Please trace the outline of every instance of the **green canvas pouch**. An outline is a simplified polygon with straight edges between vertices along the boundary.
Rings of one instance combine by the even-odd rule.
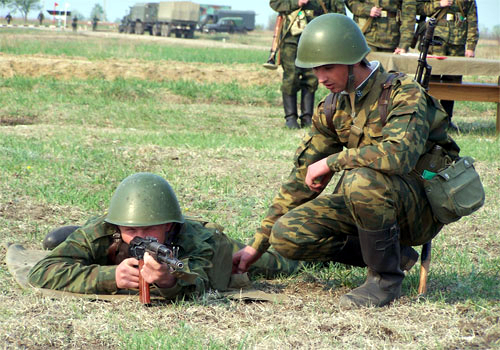
[[[452,223],[460,219],[461,217],[469,215],[477,210],[484,204],[485,198],[485,193],[480,178],[473,165],[474,159],[470,157],[464,157],[455,161],[449,166],[434,175],[427,173],[425,174],[424,185],[425,191],[433,212],[437,219],[444,224]]]

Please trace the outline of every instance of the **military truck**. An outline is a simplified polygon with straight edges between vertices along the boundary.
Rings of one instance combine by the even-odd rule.
[[[199,19],[200,5],[190,1],[163,1],[158,3],[138,3],[130,8],[130,13],[122,19],[122,22],[119,27],[119,31],[129,33],[142,34],[147,31],[150,35],[163,36],[169,36],[173,34],[177,37],[193,38],[195,29]]]
[[[246,27],[245,29],[243,18],[239,17],[224,17],[219,19],[217,23],[211,24],[206,24],[204,27],[204,32],[212,34],[219,32],[226,32],[232,34],[238,32],[246,34],[247,32]]]
[[[250,11],[228,10],[222,9],[216,11],[213,17],[213,23],[217,23],[223,18],[236,17],[240,17],[243,22],[243,27],[247,31],[251,31],[255,29],[255,11]]]

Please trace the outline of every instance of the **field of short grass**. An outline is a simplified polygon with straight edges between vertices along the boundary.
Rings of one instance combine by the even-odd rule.
[[[50,299],[19,287],[5,266],[6,243],[16,242],[38,250],[46,233],[59,225],[83,224],[89,216],[102,213],[119,181],[134,172],[147,171],[163,175],[174,187],[184,212],[224,225],[226,234],[245,242],[252,236],[283,179],[289,174],[293,154],[305,130],[291,131],[284,128],[278,78],[260,67],[267,57],[266,49],[223,48],[215,44],[201,50],[182,41],[149,42],[124,38],[77,35],[47,31],[0,29],[0,59],[16,57],[36,65],[38,59],[63,59],[76,72],[92,60],[91,77],[38,76],[30,70],[17,70],[13,76],[0,72],[0,320],[1,349],[333,349],[500,349],[500,140],[495,134],[496,104],[457,102],[454,120],[463,132],[453,135],[465,154],[474,157],[487,194],[483,209],[444,228],[433,242],[433,254],[427,296],[417,296],[418,263],[403,282],[403,297],[387,308],[341,311],[337,305],[340,296],[363,282],[365,270],[333,264],[309,268],[293,277],[255,281],[257,289],[286,296],[284,301],[247,303],[209,296],[193,301],[159,304],[144,309],[137,300],[110,302],[70,299]],[[190,79],[171,77],[160,79],[119,77],[110,80],[102,69],[114,61],[135,67],[151,64],[170,66],[195,67],[204,73]],[[251,75],[262,75],[262,79],[248,80]],[[321,88],[317,100],[327,92]]]

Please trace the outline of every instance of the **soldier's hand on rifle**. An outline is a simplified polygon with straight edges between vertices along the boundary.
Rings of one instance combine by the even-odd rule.
[[[370,17],[377,17],[381,16],[381,14],[382,8],[376,7],[372,7],[370,11]]]
[[[307,4],[308,4],[309,0],[298,0],[298,6],[301,7]]]
[[[129,289],[138,288],[139,284],[139,274],[138,265],[139,263],[137,259],[133,258],[129,258],[122,261],[117,267],[115,271],[115,276],[116,284],[119,289]]]
[[[406,53],[406,50],[402,48],[397,47],[394,52],[394,54],[402,54]]]
[[[176,282],[176,278],[171,274],[171,268],[166,264],[160,263],[155,260],[147,251],[144,255],[144,263],[143,267],[140,272],[145,282],[149,284],[155,284],[161,288],[169,288],[174,286]]]
[[[448,7],[452,5],[453,4],[453,0],[440,0],[440,7]]]
[[[473,58],[475,57],[475,53],[474,50],[466,50],[465,53],[465,57]]]
[[[333,175],[333,171],[328,167],[327,162],[327,158],[323,158],[323,159],[312,164],[308,166],[307,171],[305,182],[308,187],[313,191],[320,192],[326,187],[330,180]]]

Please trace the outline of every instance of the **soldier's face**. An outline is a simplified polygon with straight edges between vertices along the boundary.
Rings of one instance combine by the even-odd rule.
[[[118,226],[119,230],[120,230],[122,239],[125,243],[129,244],[132,239],[137,236],[144,238],[147,237],[153,237],[158,239],[158,242],[165,243],[166,233],[171,230],[174,224],[172,223],[167,223],[165,224],[156,225],[152,226],[136,227],[122,226]]]
[[[338,93],[343,91],[346,89],[348,76],[348,66],[339,64],[331,64],[313,68],[314,73],[318,79],[318,82],[322,84],[329,90],[334,93]]]

